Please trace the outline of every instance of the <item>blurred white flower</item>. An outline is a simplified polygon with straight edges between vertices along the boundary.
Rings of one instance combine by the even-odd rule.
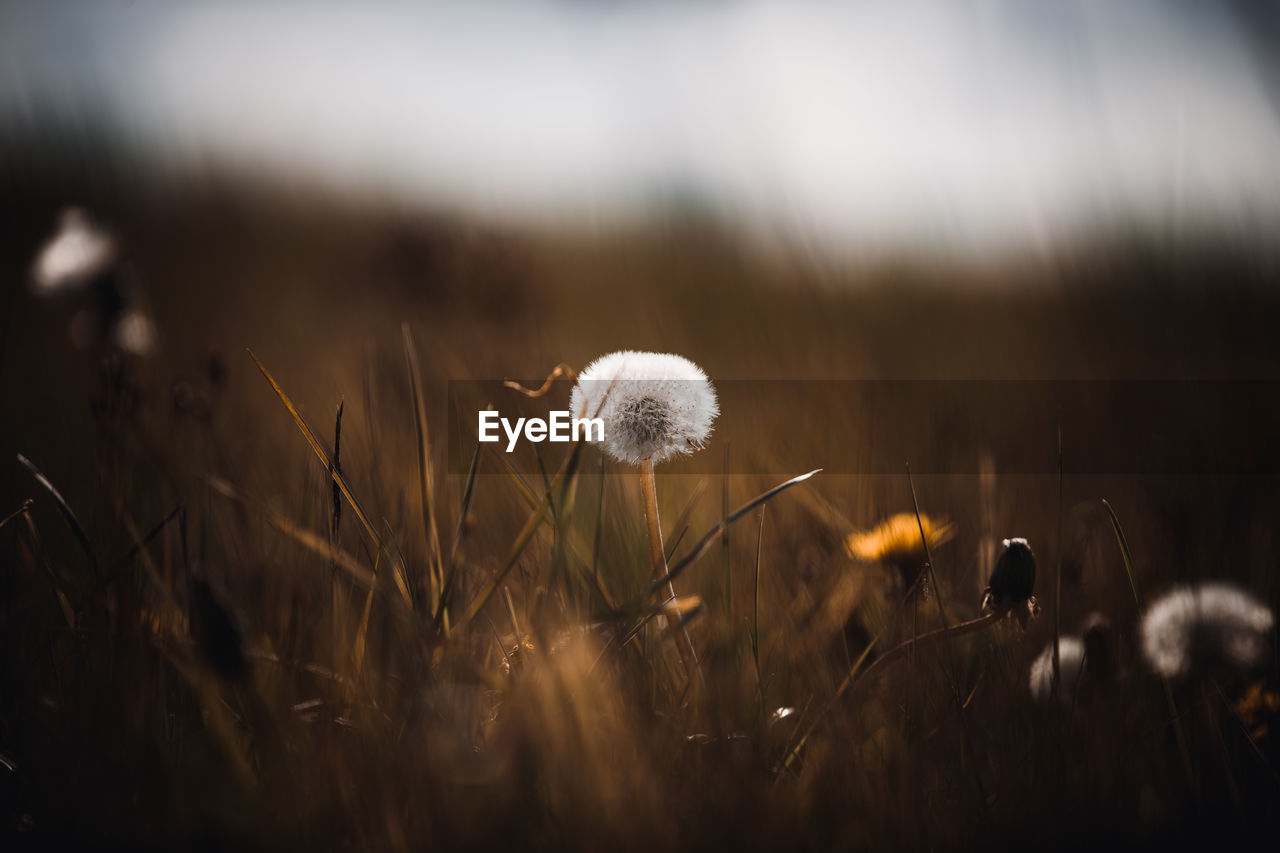
[[[1058,692],[1058,699],[1066,703],[1071,702],[1082,674],[1085,661],[1085,645],[1078,637],[1064,636],[1059,639],[1059,646],[1061,681]],[[1033,697],[1038,701],[1048,701],[1052,694],[1053,672],[1053,645],[1051,641],[1032,664],[1030,671],[1030,689]]]
[[[1109,622],[1099,614],[1093,612],[1085,621],[1081,636],[1061,636],[1059,642],[1060,681],[1057,693],[1058,699],[1065,704],[1072,704],[1086,692],[1109,682],[1116,677]],[[1042,702],[1048,701],[1053,694],[1053,645],[1051,641],[1031,665],[1029,683],[1032,698]]]
[[[698,366],[681,356],[646,352],[620,351],[597,358],[581,372],[569,400],[573,417],[600,418],[604,421],[603,450],[619,461],[636,465],[647,460],[657,463],[677,454],[685,454],[702,447],[712,430],[712,424],[719,411],[714,389],[704,373]]]
[[[155,324],[146,312],[136,308],[132,308],[123,313],[116,321],[111,334],[115,344],[120,349],[138,356],[148,355],[155,346],[157,336]]]
[[[1242,672],[1254,669],[1266,661],[1270,644],[1269,635],[1275,623],[1272,612],[1245,592],[1224,583],[1210,583],[1195,587],[1181,587],[1171,591],[1150,606],[1142,620],[1141,633],[1143,653],[1152,669],[1166,677],[1180,677],[1194,671],[1221,669]]]
[[[56,233],[41,247],[33,263],[31,275],[34,291],[41,295],[49,295],[83,286],[107,269],[115,261],[116,249],[113,239],[99,227],[82,208],[72,207],[62,211]]]

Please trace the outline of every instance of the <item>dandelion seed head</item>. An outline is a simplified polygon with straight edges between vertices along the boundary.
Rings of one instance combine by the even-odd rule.
[[[1221,670],[1245,673],[1266,663],[1274,621],[1272,612],[1244,591],[1225,583],[1208,583],[1197,587],[1183,586],[1170,591],[1150,606],[1142,619],[1141,634],[1143,654],[1153,670],[1168,678],[1182,677],[1195,672]]]
[[[1114,667],[1112,660],[1110,625],[1104,617],[1094,612],[1085,622],[1081,636],[1062,636],[1059,640],[1059,662],[1060,682],[1058,690],[1058,700],[1069,704],[1077,700],[1077,693],[1114,679]],[[1050,700],[1053,686],[1053,643],[1049,642],[1030,667],[1029,686],[1033,698],[1042,702]]]
[[[603,356],[590,363],[581,373],[571,395],[570,404],[573,417],[600,418],[604,421],[603,449],[616,460],[637,465],[647,460],[658,463],[678,454],[686,454],[704,446],[719,410],[715,391],[704,373],[696,364],[678,355],[646,352],[620,351]]]
[[[1059,701],[1070,703],[1075,693],[1083,672],[1086,656],[1085,644],[1078,637],[1064,636],[1059,638],[1059,660],[1061,679],[1058,691]],[[1052,694],[1053,678],[1053,645],[1051,641],[1031,665],[1029,684],[1033,698],[1042,702],[1049,701]]]
[[[138,309],[128,309],[115,323],[112,334],[115,343],[120,349],[138,356],[148,355],[155,346],[157,334],[154,322],[145,312]]]
[[[103,272],[114,262],[116,255],[115,242],[91,218],[84,209],[72,207],[63,211],[59,219],[57,231],[42,247],[34,260],[31,273],[35,293],[46,296],[81,287]]]

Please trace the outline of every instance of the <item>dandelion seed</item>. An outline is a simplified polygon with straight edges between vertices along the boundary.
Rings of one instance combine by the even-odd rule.
[[[659,463],[677,454],[686,454],[704,446],[719,410],[714,389],[702,370],[692,362],[678,355],[628,351],[622,351],[599,357],[582,371],[571,395],[570,406],[575,417],[601,418],[605,424],[603,448],[613,458],[630,464]]]
[[[1244,591],[1225,583],[1209,583],[1196,587],[1179,587],[1169,592],[1150,606],[1142,620],[1141,633],[1143,654],[1153,670],[1168,678],[1218,671],[1247,672],[1264,664],[1267,660],[1274,620],[1272,612]]]
[[[86,211],[73,206],[64,210],[60,215],[57,232],[43,245],[36,257],[31,272],[33,287],[38,294],[48,296],[83,286],[107,270],[116,260],[115,242],[94,222]]]

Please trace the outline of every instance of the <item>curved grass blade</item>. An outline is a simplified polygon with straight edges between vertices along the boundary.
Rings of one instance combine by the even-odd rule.
[[[99,575],[99,565],[88,536],[83,527],[65,499],[60,492],[51,482],[29,459],[22,454],[18,454],[17,459],[50,495],[90,561],[95,577]]]
[[[327,453],[305,420],[278,383],[253,352],[248,350],[250,356],[289,412],[311,447],[332,477],[363,527],[375,547],[375,551],[380,552],[384,550],[382,541],[375,531],[366,514],[341,472],[333,468]],[[396,562],[393,566],[393,572],[397,588],[406,604],[412,604],[412,598],[405,579],[403,567]]]
[[[534,536],[549,506],[549,499],[543,499],[531,514],[516,539],[506,559],[498,572],[471,604],[461,623],[462,626],[468,625],[489,601]]]
[[[543,497],[536,504],[515,542],[502,567],[472,603],[460,625],[467,626],[484,607],[503,581],[533,537],[546,516],[557,494],[567,494],[574,484],[584,442],[578,441]],[[602,589],[597,588],[603,599],[608,600]],[[509,469],[510,473],[515,476],[514,469]]]
[[[762,505],[784,491],[809,479],[823,469],[815,469],[776,486],[743,505],[724,518],[712,528],[682,557],[670,565],[665,576],[658,578],[652,582],[646,597],[651,596],[663,586],[674,579],[685,569],[702,555],[713,543],[721,532],[755,508]]]
[[[376,588],[376,573],[365,569],[352,555],[338,547],[329,540],[295,524],[266,506],[259,506],[259,510],[269,524],[308,550],[329,560],[344,571],[363,588],[371,591]],[[205,481],[214,490],[225,497],[241,503],[249,503],[229,483],[216,477],[206,476]]]
[[[1188,744],[1172,689],[1167,678],[1161,677],[1161,681],[1168,706],[1188,784],[1194,789],[1196,785],[1196,777],[1191,760]],[[1106,510],[1121,553],[1123,563],[1136,604],[1141,610],[1142,604],[1131,551],[1122,527],[1113,508],[1105,498],[1100,501]]]
[[[456,578],[457,570],[456,554],[460,541],[464,535],[466,519],[469,513],[482,451],[482,444],[477,442],[470,465],[448,558],[448,567],[434,617],[434,623],[437,631],[442,627]]]
[[[16,510],[2,520],[0,520],[0,530],[13,520],[23,515],[33,504],[33,500],[28,498],[24,500],[21,506]]]
[[[427,541],[429,568],[433,598],[439,601],[443,588],[443,568],[438,530],[435,519],[429,436],[424,399],[422,395],[419,361],[408,322],[402,326],[415,420],[415,428],[419,467],[419,482],[424,534]]]
[[[1131,552],[1127,540],[1115,511],[1108,501],[1104,499],[1101,502],[1107,513],[1121,553],[1122,559],[1136,604],[1140,608],[1142,604]]]

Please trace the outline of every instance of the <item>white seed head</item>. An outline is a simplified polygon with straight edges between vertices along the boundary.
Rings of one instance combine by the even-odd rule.
[[[118,318],[113,327],[112,334],[114,342],[120,349],[138,356],[147,356],[156,345],[157,334],[155,324],[147,313],[137,308],[128,310]]]
[[[603,449],[617,460],[632,464],[650,460],[657,463],[677,454],[686,454],[703,446],[712,429],[712,424],[719,411],[715,391],[704,373],[696,364],[678,355],[628,351],[620,351],[603,356],[590,363],[581,373],[571,395],[570,406],[573,417],[600,418],[604,421]]]
[[[1079,638],[1070,636],[1062,636],[1059,640],[1059,659],[1061,679],[1058,691],[1059,700],[1067,703],[1071,702],[1082,674],[1085,656],[1085,646]],[[1033,698],[1040,702],[1048,701],[1052,694],[1053,672],[1053,645],[1051,641],[1032,664],[1030,671],[1029,686]]]
[[[83,286],[104,270],[115,260],[116,251],[114,240],[96,225],[85,211],[79,208],[68,208],[61,213],[57,231],[42,247],[34,260],[31,273],[35,293],[46,296]]]
[[[1243,591],[1224,583],[1210,583],[1195,587],[1179,587],[1169,592],[1150,606],[1142,620],[1141,633],[1143,653],[1148,663],[1157,673],[1170,678],[1184,676],[1194,671],[1222,669],[1245,673],[1266,662],[1270,645],[1269,635],[1275,625],[1272,612]]]

